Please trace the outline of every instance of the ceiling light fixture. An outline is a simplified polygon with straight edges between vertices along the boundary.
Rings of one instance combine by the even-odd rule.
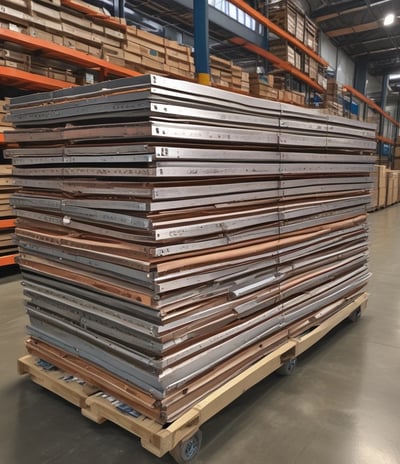
[[[384,20],[383,22],[384,26],[388,26],[394,23],[395,17],[396,16],[392,13],[388,13],[384,18]]]

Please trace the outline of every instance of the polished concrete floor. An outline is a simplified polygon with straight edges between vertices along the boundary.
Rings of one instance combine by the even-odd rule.
[[[293,376],[284,378],[273,375],[263,381],[203,426],[203,444],[198,463],[210,464],[400,464],[400,205],[370,215],[371,233],[371,268],[374,274],[368,290],[371,294],[367,312],[357,324],[344,323],[317,345],[299,359],[298,368]],[[23,343],[26,318],[23,310],[19,277],[2,274],[0,282],[0,464],[138,464],[173,463],[172,457],[167,456],[159,460],[142,449],[137,438],[108,423],[97,425],[82,417],[78,410],[16,373],[16,359],[24,353]]]

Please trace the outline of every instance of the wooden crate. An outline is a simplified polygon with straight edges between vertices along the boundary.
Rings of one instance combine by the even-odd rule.
[[[278,98],[278,94],[279,90],[273,88],[264,82],[259,82],[254,84],[250,84],[250,95],[271,100],[277,100]]]

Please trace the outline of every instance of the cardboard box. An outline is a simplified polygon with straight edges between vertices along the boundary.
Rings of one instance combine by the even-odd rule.
[[[378,207],[381,208],[386,206],[387,188],[387,184],[386,167],[381,165],[377,165],[378,171]]]
[[[387,180],[387,184],[386,205],[391,206],[399,201],[399,170],[386,170]]]

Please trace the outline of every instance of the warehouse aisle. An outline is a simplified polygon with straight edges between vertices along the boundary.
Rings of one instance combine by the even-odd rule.
[[[344,323],[329,336],[300,358],[297,372],[291,377],[282,378],[274,375],[262,382],[209,422],[202,427],[204,441],[198,464],[338,464],[398,464],[400,460],[400,444],[398,438],[400,423],[399,383],[400,377],[400,249],[398,245],[400,225],[400,205],[371,214],[371,268],[374,275],[369,287],[371,295],[367,312],[358,324]],[[1,275],[0,280],[0,464],[86,464],[92,460],[98,464],[172,464],[173,460],[168,456],[159,460],[140,448],[139,441],[127,433],[108,423],[98,426],[83,418],[77,409],[16,374],[16,360],[23,352],[24,327],[26,320],[22,307],[22,294],[18,277]]]

